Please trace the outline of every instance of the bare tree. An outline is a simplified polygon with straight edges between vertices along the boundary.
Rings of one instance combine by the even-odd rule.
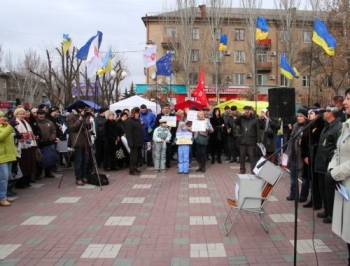
[[[15,86],[12,88],[16,93],[19,97],[20,101],[23,102],[38,103],[37,99],[40,99],[39,95],[42,89],[43,81],[39,78],[32,75],[30,69],[34,70],[38,73],[45,73],[47,70],[47,68],[36,51],[30,50],[24,53],[24,59],[18,61],[16,66],[13,61],[11,52],[8,53],[5,59],[5,64],[7,69],[8,69]]]

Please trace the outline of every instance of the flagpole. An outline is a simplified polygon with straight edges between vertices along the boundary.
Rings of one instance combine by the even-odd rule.
[[[312,43],[311,48],[311,53],[310,68],[309,67],[310,71],[310,75],[308,87],[308,110],[310,107],[310,100],[311,96],[310,98],[311,88],[311,79],[312,67],[313,55],[313,51],[314,43]]]

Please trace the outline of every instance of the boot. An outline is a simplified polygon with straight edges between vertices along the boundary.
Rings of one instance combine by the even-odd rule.
[[[205,172],[206,170],[205,165],[206,167],[206,159],[203,159],[202,163],[202,167],[201,172]]]
[[[202,161],[200,159],[196,159],[198,163],[199,167],[196,171],[197,172],[203,171],[202,170]]]
[[[313,202],[311,199],[308,203],[303,205],[304,208],[309,208],[313,207]]]

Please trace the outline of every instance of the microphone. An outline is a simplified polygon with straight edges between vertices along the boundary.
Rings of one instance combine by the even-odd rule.
[[[313,109],[314,112],[337,112],[339,111],[338,107],[325,107],[327,108]]]

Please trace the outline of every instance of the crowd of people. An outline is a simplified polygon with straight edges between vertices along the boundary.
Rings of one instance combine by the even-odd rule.
[[[82,102],[78,102],[75,109],[65,116],[60,115],[57,107],[47,108],[44,104],[30,110],[19,106],[12,112],[5,114],[0,111],[0,195],[0,206],[11,206],[11,196],[16,194],[11,188],[24,189],[30,187],[32,182],[42,179],[42,172],[46,178],[54,178],[57,164],[48,164],[45,156],[51,147],[56,147],[60,141],[67,141],[67,145],[74,150],[73,157],[63,153],[59,161],[69,167],[73,161],[77,186],[86,185],[88,175],[96,168],[103,167],[103,171],[113,171],[129,167],[129,175],[141,175],[140,165],[153,166],[155,172],[166,173],[177,152],[178,174],[189,174],[191,158],[196,158],[199,166],[196,171],[205,173],[207,162],[222,164],[223,154],[227,163],[239,163],[239,174],[252,173],[257,161],[262,155],[261,143],[264,148],[264,156],[274,163],[279,164],[278,156],[284,152],[289,158],[287,167],[290,171],[290,192],[286,199],[292,201],[307,202],[303,207],[324,210],[316,215],[325,223],[332,224],[333,231],[350,244],[350,229],[347,225],[350,220],[350,202],[334,191],[342,189],[350,190],[350,122],[346,120],[350,112],[350,88],[344,96],[336,96],[330,104],[322,110],[317,102],[312,108],[300,107],[295,117],[279,119],[270,116],[268,107],[257,114],[252,106],[245,106],[241,114],[235,106],[226,106],[222,115],[219,108],[210,109],[206,106],[200,111],[196,106],[175,111],[173,105],[165,104],[159,114],[155,114],[143,104],[139,107],[112,112],[106,108],[99,109],[96,115],[94,108],[89,108]],[[275,153],[280,140],[278,136],[281,129],[285,147],[281,147],[281,152]],[[298,177],[302,180],[301,190],[299,194]],[[248,161],[250,165],[249,172],[246,166]],[[178,141],[185,136],[186,141]],[[192,113],[196,114],[195,120]]]

